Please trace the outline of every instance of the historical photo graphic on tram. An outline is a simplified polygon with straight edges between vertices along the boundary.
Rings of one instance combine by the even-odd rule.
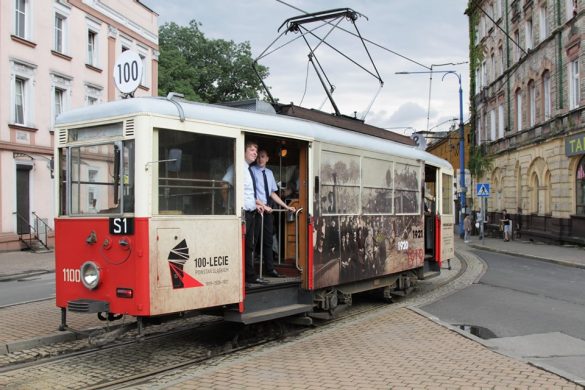
[[[420,166],[332,152],[323,151],[321,155],[319,196],[315,198],[314,266],[316,287],[323,287],[346,283],[415,268],[422,266],[424,258],[423,219],[420,209]]]

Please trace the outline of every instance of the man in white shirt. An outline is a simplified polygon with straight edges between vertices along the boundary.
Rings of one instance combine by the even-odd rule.
[[[244,180],[243,197],[244,195],[244,203],[243,207],[245,212],[246,226],[245,251],[245,279],[247,285],[252,283],[263,284],[267,282],[257,277],[254,267],[254,258],[253,254],[255,245],[255,224],[256,214],[264,212],[264,204],[257,200],[257,186],[254,180],[251,164],[256,160],[258,148],[258,145],[254,142],[248,141],[245,147],[245,161],[242,167],[242,173]],[[234,180],[234,168],[230,167],[223,178],[223,180],[233,185]]]
[[[259,238],[261,226],[263,226],[263,237],[262,253],[266,267],[266,275],[272,277],[281,277],[274,267],[273,250],[274,218],[272,211],[272,206],[277,204],[290,212],[294,212],[295,208],[289,206],[280,198],[276,192],[278,188],[272,171],[266,167],[269,160],[268,154],[266,150],[260,150],[256,160],[257,165],[251,166],[257,186],[257,199],[261,201],[265,206],[264,208],[265,212],[261,215],[257,213],[256,220],[256,237]],[[263,225],[261,221],[264,217]]]

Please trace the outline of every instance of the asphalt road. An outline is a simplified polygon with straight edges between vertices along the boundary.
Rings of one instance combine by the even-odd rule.
[[[465,330],[478,326],[476,335],[490,339],[485,343],[501,352],[511,356],[524,358],[546,367],[551,366],[556,369],[585,380],[585,305],[585,270],[529,259],[488,252],[476,252],[487,264],[487,271],[478,282],[456,293],[423,308],[427,312],[452,325],[463,325]]]
[[[25,277],[21,279],[8,281],[0,282],[0,307],[49,298],[55,296],[55,273],[46,273],[44,274]]]

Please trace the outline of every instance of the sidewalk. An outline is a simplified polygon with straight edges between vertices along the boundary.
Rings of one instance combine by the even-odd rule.
[[[41,253],[37,253],[26,251],[19,251],[17,252],[0,252],[0,281],[16,279],[21,276],[51,272],[54,272],[55,268],[54,261],[54,252]]]
[[[585,268],[585,248],[573,246],[564,246],[550,245],[538,242],[526,241],[520,239],[504,242],[503,239],[487,238],[480,240],[478,236],[472,236],[471,242],[467,244],[457,237],[456,240],[456,247],[464,248],[467,246],[475,249],[486,250],[500,253],[525,257],[580,268]]]

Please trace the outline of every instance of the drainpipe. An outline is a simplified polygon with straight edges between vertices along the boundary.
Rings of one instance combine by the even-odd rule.
[[[561,16],[561,0],[556,0],[557,12],[557,61],[557,66],[558,76],[557,80],[558,102],[558,109],[563,109],[564,105],[563,98],[563,72],[562,49],[562,29],[560,29],[562,17]]]
[[[508,0],[505,0],[505,24],[506,38],[507,36],[506,43],[506,67],[508,72],[510,72],[510,49],[509,26],[509,7]],[[506,77],[507,97],[507,125],[508,131],[512,131],[511,118],[511,104],[510,77]]]

